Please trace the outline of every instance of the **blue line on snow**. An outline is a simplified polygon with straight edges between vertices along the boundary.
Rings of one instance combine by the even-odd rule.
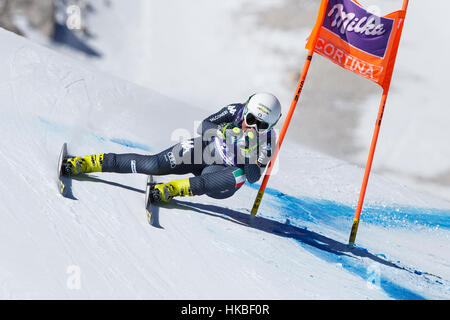
[[[450,211],[430,208],[401,207],[385,206],[368,206],[364,207],[362,214],[364,223],[367,223],[391,228],[396,227],[398,228],[416,226],[421,227],[450,229]],[[332,201],[305,197],[294,197],[271,188],[266,188],[266,193],[282,201],[276,200],[273,204],[277,206],[283,214],[282,218],[299,219],[303,221],[314,222],[317,220],[324,221],[339,219],[344,219],[352,222],[355,208]],[[253,184],[245,184],[251,188],[259,190],[259,185]]]
[[[336,264],[337,263],[341,264],[342,268],[360,277],[367,282],[368,286],[372,284],[374,288],[377,287],[381,288],[387,295],[394,299],[401,300],[426,300],[426,298],[414,292],[395,283],[383,276],[383,273],[362,264],[360,260],[345,256],[338,256],[325,252],[319,250],[319,249],[304,245],[306,244],[301,243],[302,247],[330,263]]]
[[[63,125],[49,121],[41,117],[38,117],[39,121],[43,124],[50,128],[53,131],[57,133],[62,133],[65,131],[67,131],[67,127],[66,127]]]
[[[269,210],[261,212],[261,216],[284,222],[288,222],[294,226],[302,228],[301,224],[310,223],[333,224],[333,228],[348,227],[351,223],[354,213],[354,208],[333,201],[303,197],[294,197],[272,188],[266,188],[266,194],[270,196],[266,201],[269,208],[275,208],[275,210]],[[375,206],[366,208],[363,212],[364,222],[385,227],[395,228],[418,226],[434,228],[438,227],[446,229],[450,229],[450,211],[443,210],[408,207]],[[374,275],[366,265],[362,264],[360,260],[344,255],[336,254],[329,250],[324,250],[312,244],[315,239],[308,240],[296,239],[299,244],[307,250],[329,262],[341,264],[343,269],[357,275],[369,283],[375,281],[375,285],[379,287],[387,294],[394,299],[416,300],[424,300],[424,297],[393,282],[381,274]],[[258,190],[260,186],[246,183],[248,187]],[[409,271],[421,275],[420,270]],[[377,256],[387,261],[383,255]],[[342,223],[344,219],[349,223]],[[438,285],[442,283],[435,281]],[[357,250],[365,250],[361,248]]]
[[[118,144],[131,148],[145,150],[145,151],[149,151],[152,149],[146,145],[139,143],[124,139],[116,138],[112,138],[108,140],[110,141],[117,144]]]
[[[146,151],[151,151],[151,148],[147,145],[129,140],[120,138],[106,138],[98,134],[86,131],[86,133],[91,135],[97,140],[103,142],[107,141],[121,145],[129,148],[138,149]],[[67,126],[47,120],[41,117],[38,117],[39,121],[44,124],[48,127],[53,131],[60,134],[73,130]]]

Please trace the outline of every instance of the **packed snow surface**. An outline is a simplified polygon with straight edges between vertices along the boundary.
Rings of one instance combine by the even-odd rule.
[[[159,209],[159,229],[147,224],[144,206],[144,190],[146,179],[144,175],[95,174],[71,180],[69,198],[63,198],[58,192],[56,182],[56,163],[62,142],[68,142],[69,152],[76,155],[109,152],[155,153],[194,133],[194,123],[209,115],[205,111],[162,95],[154,91],[113,77],[0,29],[0,137],[0,298],[27,299],[135,298],[157,299],[450,299],[450,203],[411,190],[384,177],[372,175],[355,248],[348,248],[347,242],[363,172],[361,168],[291,143],[287,141],[256,218],[250,220],[249,212],[259,186],[246,184],[231,200],[215,200],[207,197],[181,198]],[[174,177],[159,177],[161,182]]]

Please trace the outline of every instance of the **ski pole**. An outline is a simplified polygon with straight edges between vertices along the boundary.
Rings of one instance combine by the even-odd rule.
[[[356,209],[351,231],[349,238],[349,245],[353,246],[355,242],[360,220],[361,213],[364,201],[365,195],[373,161],[376,146],[384,112],[387,99],[390,87],[394,65],[392,66],[391,73],[389,76],[387,83],[384,87],[383,93],[380,104],[377,120],[374,131],[368,158],[366,165],[365,172],[359,197],[358,204]],[[399,33],[399,37],[401,37],[403,29],[404,21],[406,17],[407,7],[408,9],[409,0],[403,0],[402,11],[405,11],[405,16],[402,21],[398,31]],[[398,48],[398,42],[394,54],[394,64],[397,56]]]
[[[266,172],[251,211],[251,215],[255,216],[257,213],[265,191],[269,179],[283,141],[299,99],[300,95],[301,95],[306,78],[312,59],[321,26],[325,17],[325,10],[329,0],[321,0],[318,17],[314,28],[310,36],[310,38],[306,46],[308,52],[300,78],[297,85],[296,92],[285,120],[283,124],[275,151],[271,160],[268,165]]]
[[[389,90],[389,88],[386,88],[383,93],[380,105],[377,119],[375,129],[373,134],[372,141],[366,166],[365,172],[361,189],[357,207],[355,214],[349,239],[349,244],[352,245],[355,243],[356,236],[359,224],[362,208],[365,196],[372,165],[376,146],[383,116],[386,102]]]
[[[296,93],[294,97],[287,115],[282,127],[276,148],[272,158],[268,165],[267,170],[252,208],[251,213],[252,215],[256,215],[261,202],[269,179],[272,171],[272,169],[276,160],[283,141],[294,112],[298,101],[301,94],[312,59],[315,45],[309,50],[300,78],[297,85]]]

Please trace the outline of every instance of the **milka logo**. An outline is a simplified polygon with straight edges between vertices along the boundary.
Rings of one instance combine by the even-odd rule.
[[[378,36],[385,34],[384,24],[379,23],[377,24],[375,23],[381,19],[379,17],[372,15],[368,17],[357,18],[355,13],[345,13],[343,4],[335,4],[328,14],[328,17],[332,17],[334,14],[334,19],[331,24],[331,28],[332,27],[340,28],[340,33],[344,34],[347,32],[354,32],[367,35]]]

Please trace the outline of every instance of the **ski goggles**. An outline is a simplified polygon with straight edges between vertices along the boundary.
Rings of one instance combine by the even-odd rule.
[[[244,116],[244,120],[247,126],[250,127],[255,128],[258,133],[261,133],[268,130],[270,127],[269,123],[263,121],[258,119],[256,116],[249,112]]]

